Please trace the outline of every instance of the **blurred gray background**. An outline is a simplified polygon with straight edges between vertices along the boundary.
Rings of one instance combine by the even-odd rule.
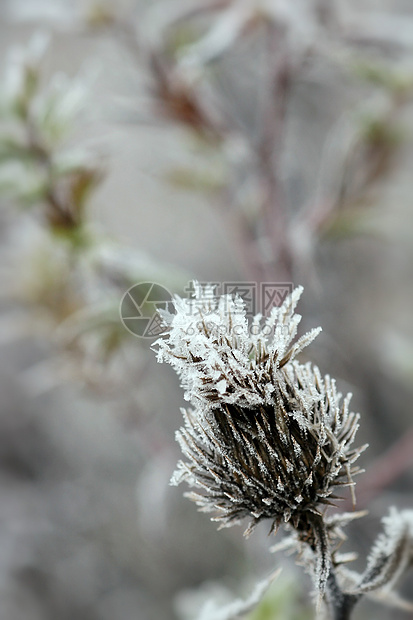
[[[288,557],[271,555],[265,525],[246,542],[239,527],[221,531],[182,496],[182,489],[168,486],[179,452],[173,436],[181,421],[182,392],[172,370],[156,364],[148,342],[136,344],[137,365],[132,359],[121,395],[92,390],[70,375],[48,390],[36,389],[36,370],[55,354],[56,344],[48,333],[29,331],[17,340],[5,338],[0,348],[0,620],[152,620],[189,620],[203,597],[226,588],[238,594],[275,567],[283,566],[287,585],[302,579],[303,588],[293,588],[291,596],[306,602],[310,584]],[[3,66],[10,46],[24,44],[38,27],[53,33],[45,64],[47,75],[61,70],[73,76],[86,64],[97,67],[86,118],[74,138],[101,152],[107,176],[91,201],[91,220],[122,247],[133,248],[185,277],[208,281],[236,281],[246,279],[239,251],[213,194],[190,191],[168,184],[170,170],[192,164],[198,157],[196,146],[181,127],[147,118],[149,81],[141,58],[136,59],[110,31],[91,31],[81,24],[88,3],[59,0],[0,0],[0,58]],[[297,276],[306,287],[300,308],[304,328],[322,325],[323,331],[309,352],[322,370],[336,377],[342,390],[354,392],[353,407],[362,413],[359,443],[369,442],[370,447],[361,460],[366,470],[412,427],[413,329],[412,321],[413,283],[413,107],[408,101],[399,115],[405,136],[397,151],[391,171],[378,182],[368,212],[353,234],[333,234],[316,243],[314,254],[315,279]],[[311,78],[298,84],[291,98],[285,163],[289,202],[296,205],[317,194],[323,149],[341,114],[363,100],[363,88],[354,90],[327,64],[315,68]],[[338,3],[350,31],[362,26],[387,38],[386,60],[413,73],[413,10],[410,2],[371,1]],[[412,463],[368,501],[369,516],[352,528],[349,549],[359,550],[362,561],[389,506],[412,507]],[[355,618],[409,618],[409,613],[388,611],[366,600],[356,611]],[[139,22],[153,2],[116,2],[116,11]],[[10,200],[0,198],[8,214],[1,216],[1,242],[9,243]],[[15,306],[4,294],[0,303],[7,318]],[[311,618],[311,611],[300,613],[272,617]],[[404,48],[396,53],[390,45],[402,37]],[[248,95],[242,103],[248,116]]]

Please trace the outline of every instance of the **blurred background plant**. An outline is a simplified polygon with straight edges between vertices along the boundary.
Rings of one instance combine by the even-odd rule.
[[[3,82],[1,111],[4,128],[0,145],[0,188],[10,203],[20,207],[26,217],[15,220],[8,254],[13,255],[10,288],[6,294],[14,293],[29,316],[15,323],[13,333],[22,335],[24,325],[33,329],[32,317],[38,318],[38,326],[58,336],[59,344],[77,379],[97,387],[108,387],[109,376],[123,382],[127,366],[140,358],[135,347],[141,340],[133,340],[133,356],[128,358],[129,333],[119,320],[119,300],[123,293],[134,284],[143,280],[163,281],[176,288],[182,275],[158,266],[143,255],[117,246],[114,240],[93,227],[88,212],[88,204],[91,196],[103,179],[104,167],[102,157],[73,139],[67,144],[75,122],[87,104],[88,89],[91,85],[91,75],[79,76],[72,80],[62,73],[55,74],[47,84],[43,83],[42,62],[48,46],[48,36],[38,31],[25,48],[15,48],[11,52]],[[13,322],[8,321],[5,326],[9,337]],[[127,358],[120,364],[121,356]],[[50,375],[51,366],[45,371]]]
[[[0,568],[2,605],[8,618],[135,618],[181,618],[179,591],[219,578],[223,587],[239,591],[235,584],[273,568],[264,529],[245,544],[238,532],[217,535],[213,526],[192,512],[167,485],[176,460],[173,432],[180,424],[181,395],[172,373],[155,366],[147,341],[130,336],[120,323],[118,309],[123,293],[136,282],[153,281],[181,293],[190,277],[205,281],[292,282],[306,286],[303,328],[321,323],[325,332],[315,349],[315,362],[355,393],[355,405],[363,414],[363,436],[378,459],[358,485],[358,505],[368,505],[372,515],[351,532],[363,553],[369,548],[375,527],[389,504],[410,505],[412,447],[411,414],[413,231],[411,212],[413,12],[402,0],[390,3],[259,0],[72,2],[64,0],[0,0],[0,53],[4,61],[2,76],[0,159],[2,264],[1,381],[4,398],[1,420],[2,541],[8,546]],[[287,589],[289,602],[286,609],[265,601],[261,617],[307,617],[293,610],[302,589]],[[371,617],[371,606],[364,602],[354,617]],[[287,558],[284,570],[295,578],[294,566]]]

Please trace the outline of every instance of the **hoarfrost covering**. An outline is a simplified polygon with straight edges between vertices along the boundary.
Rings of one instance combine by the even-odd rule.
[[[277,371],[291,360],[318,335],[322,328],[312,330],[292,345],[301,316],[293,313],[303,289],[299,286],[282,306],[273,308],[269,317],[265,320],[258,314],[249,326],[243,301],[239,296],[225,295],[216,300],[212,286],[203,288],[195,283],[195,299],[175,298],[176,315],[163,313],[164,321],[169,322],[170,330],[166,337],[158,340],[154,346],[158,346],[157,359],[171,364],[179,375],[185,391],[185,399],[193,404],[202,403],[213,408],[216,401],[248,407],[258,406],[270,402],[278,380]]]

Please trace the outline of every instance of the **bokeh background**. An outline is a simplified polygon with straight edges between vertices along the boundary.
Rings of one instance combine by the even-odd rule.
[[[123,293],[135,282],[154,281],[181,295],[189,280],[220,282],[290,282],[304,285],[302,330],[322,324],[323,331],[308,353],[323,371],[336,377],[342,392],[353,391],[353,407],[362,414],[359,442],[371,444],[361,461],[366,473],[359,478],[357,502],[370,513],[350,529],[346,549],[360,552],[359,569],[389,506],[412,507],[413,252],[413,8],[408,0],[220,2],[19,0],[0,0],[0,43],[2,106],[0,149],[1,320],[0,325],[0,620],[159,620],[194,620],[205,601],[248,595],[255,581],[281,566],[284,570],[251,620],[313,618],[309,580],[288,556],[271,554],[265,525],[245,541],[240,528],[220,531],[168,482],[180,455],[173,434],[181,423],[182,392],[172,370],[157,364],[148,339],[128,337],[117,311]],[[78,178],[91,180],[80,221],[56,224],[43,171],[68,151],[75,166],[46,179],[64,205]],[[33,116],[13,112],[10,102],[19,90],[19,72],[30,65],[39,73],[34,95],[26,92]],[[56,74],[69,76],[57,79],[57,97],[67,102],[55,113],[65,127],[61,134],[50,130],[40,98]],[[366,599],[356,610],[354,618],[409,618],[409,611],[392,611]],[[41,157],[29,139],[31,130],[43,140]],[[25,149],[10,154],[10,136]],[[41,60],[36,57],[46,38],[50,38]],[[403,581],[401,589],[407,596],[413,582]],[[80,231],[86,230],[88,242],[78,242]],[[81,90],[81,105],[70,93]]]

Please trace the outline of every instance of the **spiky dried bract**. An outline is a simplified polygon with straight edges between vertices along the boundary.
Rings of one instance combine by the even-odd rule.
[[[312,330],[292,346],[301,317],[293,313],[302,291],[299,287],[280,307],[274,307],[269,317],[264,322],[259,314],[249,326],[243,301],[238,295],[234,298],[228,295],[216,299],[212,287],[203,288],[195,284],[195,297],[191,299],[175,298],[176,315],[163,316],[170,321],[170,330],[166,338],[157,341],[158,349],[157,359],[171,364],[179,375],[185,391],[185,399],[194,404],[214,408],[223,404],[232,404],[248,408],[271,403],[273,399],[272,394],[278,381],[278,371],[316,337],[320,330]]]
[[[202,511],[215,513],[213,519],[225,527],[249,518],[248,535],[260,520],[271,519],[274,531],[282,523],[290,522],[301,540],[309,544],[318,558],[318,587],[324,587],[329,568],[327,532],[321,510],[334,499],[333,491],[337,485],[352,484],[352,476],[357,470],[354,463],[362,450],[351,448],[358,426],[358,415],[349,411],[350,395],[343,399],[330,376],[322,377],[316,365],[298,363],[294,358],[321,330],[313,330],[294,343],[300,317],[293,312],[303,289],[297,288],[281,307],[276,307],[265,321],[258,315],[249,326],[242,299],[225,296],[215,301],[212,289],[197,288],[194,300],[176,300],[176,315],[170,318],[170,329],[166,336],[158,341],[158,360],[169,362],[178,373],[192,408],[183,412],[185,423],[176,435],[186,460],[180,461],[172,480],[173,485],[185,481],[197,490],[188,494]]]
[[[380,534],[373,547],[367,562],[367,567],[356,588],[356,593],[363,593],[379,589],[394,584],[401,575],[413,561],[413,510],[406,510],[400,511],[392,507],[388,516],[383,519],[384,532]]]

